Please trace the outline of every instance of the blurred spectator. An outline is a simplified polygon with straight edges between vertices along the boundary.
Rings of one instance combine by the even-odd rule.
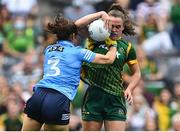
[[[153,36],[159,32],[158,29],[158,23],[157,23],[155,14],[152,13],[148,15],[147,18],[146,22],[142,25],[141,29],[140,38],[141,39],[140,42],[142,42],[144,40],[149,38]]]
[[[40,43],[43,41],[41,40],[45,38],[43,37],[47,37],[42,35],[47,35],[47,32],[45,32],[47,25],[52,19],[51,16],[47,15],[44,15],[41,19],[40,17],[40,21],[38,27],[36,29],[38,30],[36,30],[38,35],[40,36],[37,36],[37,40],[38,42],[36,43]]]
[[[152,105],[154,101],[154,95],[155,97],[154,93],[148,91],[146,87],[145,88],[146,85],[144,80],[143,79],[142,77],[141,79],[136,87],[133,92],[133,96],[139,95],[143,95],[148,104],[149,107],[152,108]]]
[[[20,131],[22,126],[22,118],[19,100],[15,97],[16,98],[9,98],[7,101],[7,113],[4,114],[0,116],[0,129],[4,131]]]
[[[4,55],[1,50],[0,53],[0,75],[4,75],[3,65]]]
[[[1,13],[2,13],[2,9],[0,4],[0,52],[1,54],[2,52],[2,48],[3,42],[5,37],[3,29],[3,15]]]
[[[38,5],[37,0],[1,0],[1,2],[2,4],[7,6],[8,10],[14,15],[20,15],[27,16],[29,14],[37,14],[38,10]]]
[[[14,19],[13,27],[14,27],[12,31],[8,34],[6,42],[3,45],[3,49],[6,54],[11,55],[11,56],[19,59],[23,57],[21,56],[24,56],[24,54],[28,53],[32,55],[34,54],[34,41],[32,37],[28,34],[26,32],[26,21],[24,17],[21,17],[19,16]]]
[[[170,18],[172,25],[172,30],[170,32],[170,36],[173,44],[176,49],[177,47],[179,51],[180,49],[180,43],[179,45],[180,39],[180,1],[178,0],[174,0],[174,2],[170,10]]]
[[[180,112],[180,83],[178,82],[176,83],[174,83],[173,94],[173,101],[172,106],[175,112]]]
[[[154,58],[149,58],[146,54],[146,53],[141,46],[137,46],[137,57],[141,71],[141,73],[144,79],[147,80],[159,80],[163,79],[164,76],[163,73],[158,71],[158,66],[155,60],[152,59]]]
[[[21,106],[22,110],[24,107],[24,103],[29,99],[33,92],[33,88],[35,84],[37,81],[33,80],[32,79],[29,83],[28,85],[27,83],[27,87],[28,88],[24,89],[21,83],[17,82],[13,83],[13,85],[11,87],[12,92],[17,96],[15,97],[18,97],[21,102]]]
[[[143,48],[147,54],[147,55],[152,57],[163,54],[172,54],[176,52],[173,46],[170,36],[168,32],[164,31],[165,32],[161,32],[148,39],[144,41],[142,45],[143,45]]]
[[[0,5],[0,12],[1,16],[2,20],[1,18],[2,24],[2,30],[0,31],[4,31],[3,32],[6,37],[8,33],[13,27],[11,16],[11,14],[5,5]]]
[[[4,48],[3,50],[4,44],[5,40],[6,42],[8,32],[12,29],[12,25],[11,16],[9,12],[6,7],[7,6],[1,5],[0,6],[0,75],[4,75],[6,76],[7,71],[5,69],[7,68],[3,66],[7,65],[6,66],[11,63],[11,60],[7,61],[6,53],[5,55],[4,53]]]
[[[172,118],[171,123],[172,121],[172,129],[171,127],[170,131],[180,131],[180,124],[179,126],[180,122],[180,113],[176,113]]]
[[[1,59],[0,64],[0,74],[3,75],[4,75],[4,70],[3,72],[4,68],[3,70],[4,59],[3,44],[6,38],[6,35],[8,31],[12,28],[12,23],[11,25],[9,13],[6,7],[2,5],[0,5],[0,59],[1,57],[0,61]]]
[[[139,24],[140,28],[144,26],[149,20],[150,19],[151,19],[157,23],[157,29],[158,31],[162,31],[166,28],[168,12],[167,12],[158,0],[145,0],[145,1],[138,4],[137,11],[137,23]]]
[[[3,42],[5,38],[3,31],[3,25],[2,16],[0,13],[0,75],[3,75],[3,71],[4,73],[3,68],[3,60],[4,56],[3,51]]]
[[[144,80],[148,81],[146,80],[161,80],[164,76],[162,72],[159,72],[157,63],[156,62],[153,58],[149,58],[146,54],[147,53],[143,50],[142,46],[138,45],[137,44],[136,49],[137,57],[141,72],[141,74],[144,79]],[[124,68],[124,78],[125,76],[126,80],[130,80],[128,79],[129,77],[128,73],[129,74],[131,75],[130,71],[127,65],[125,65]]]
[[[25,102],[30,98],[33,93],[33,88],[35,84],[37,81],[38,80],[31,80],[28,85],[27,88],[27,90],[24,90],[21,97],[22,97],[23,101],[25,101]]]
[[[39,80],[42,73],[42,69],[40,69],[38,65],[35,64],[38,62],[34,62],[34,58],[30,55],[25,55],[23,61],[20,63],[16,65],[12,68],[12,74],[13,72],[12,81],[14,83],[20,83],[22,86],[23,90],[27,90],[29,82],[31,82],[33,80],[37,80],[35,81]]]
[[[88,4],[86,4],[84,0],[72,0],[72,6],[65,7],[64,10],[64,16],[69,19],[72,20],[77,20],[79,18],[91,13],[94,13],[95,11],[94,7],[92,5]]]
[[[158,131],[157,120],[156,118],[150,118],[148,119],[147,119],[145,124],[144,131]]]
[[[11,87],[12,91],[16,94],[17,98],[18,96],[20,100],[21,98],[22,105],[21,109],[23,107],[25,102],[29,99],[33,92],[33,88],[35,84],[37,81],[33,80],[32,79],[29,83],[28,85],[27,83],[27,87],[28,88],[24,89],[21,83],[17,82],[13,83],[13,86]]]
[[[140,94],[139,94],[134,95],[133,93],[133,105],[131,105],[128,109],[128,116],[127,114],[128,120],[127,119],[128,123],[128,127],[129,126],[128,130],[139,131],[143,131],[145,126],[146,121],[150,118],[154,118],[155,114],[154,116],[154,113],[152,109],[151,110],[147,103],[145,98]]]
[[[162,7],[168,12],[169,12],[172,5],[172,1],[174,0],[159,0]]]
[[[157,98],[154,102],[154,110],[156,111],[158,119],[158,126],[160,131],[167,131],[170,127],[170,121],[172,114],[172,96],[169,90],[165,88],[161,91],[159,98]]]
[[[170,24],[172,24],[172,26],[168,31],[164,31],[159,33],[148,39],[143,42],[143,47],[146,52],[149,56],[153,56],[157,54],[174,54],[178,52],[180,52],[180,44],[179,46],[180,38],[180,4],[179,0],[174,0],[174,2],[170,10],[170,15],[169,13],[170,20]]]
[[[132,1],[130,0],[113,0],[116,2],[114,3],[119,3],[120,4],[122,8],[126,9],[126,11],[128,11],[130,18],[134,20],[135,22],[135,14],[136,16],[135,11],[133,11],[130,7],[130,5]]]
[[[10,92],[9,89],[8,81],[7,78],[3,77],[5,76],[0,76],[0,115],[6,112],[6,101]]]
[[[26,25],[25,34],[27,35],[28,39],[32,41],[32,43],[35,43],[35,36],[37,35],[36,30],[37,30],[35,24],[35,17],[32,15],[28,15],[26,19]]]

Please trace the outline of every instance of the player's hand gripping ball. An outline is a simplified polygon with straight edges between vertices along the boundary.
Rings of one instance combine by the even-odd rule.
[[[109,30],[105,28],[104,24],[105,24],[103,20],[99,19],[97,20],[96,20],[91,23],[90,24],[88,29],[90,37],[94,40],[100,42],[100,41],[104,41],[106,39],[110,36],[110,34]]]

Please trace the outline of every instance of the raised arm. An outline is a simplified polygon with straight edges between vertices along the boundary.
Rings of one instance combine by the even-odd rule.
[[[116,53],[117,49],[116,46],[111,46],[110,49],[106,54],[106,55],[96,53],[95,59],[91,62],[93,63],[102,64],[112,64],[114,61],[116,57]]]
[[[75,25],[78,27],[82,27],[87,25],[91,23],[93,21],[97,19],[102,18],[105,23],[105,26],[108,28],[110,28],[110,23],[111,25],[110,21],[111,23],[109,15],[104,11],[100,11],[100,12],[90,14],[80,18],[81,19],[79,19],[75,21]]]

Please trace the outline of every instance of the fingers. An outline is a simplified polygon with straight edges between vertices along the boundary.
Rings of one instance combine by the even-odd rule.
[[[106,29],[108,29],[108,25],[109,21],[107,20],[105,20],[105,25],[104,25]]]
[[[110,29],[110,26],[111,24],[109,15],[105,12],[101,12],[103,13],[102,18],[102,19],[105,23],[104,27],[107,29]]]
[[[110,32],[112,29],[112,21],[110,19],[108,25],[110,26],[108,28]]]
[[[134,104],[133,103],[133,98],[131,94],[132,93],[125,93],[125,98],[130,105]]]
[[[105,22],[105,28],[109,30],[109,32],[112,28],[112,23],[110,19],[106,19]]]

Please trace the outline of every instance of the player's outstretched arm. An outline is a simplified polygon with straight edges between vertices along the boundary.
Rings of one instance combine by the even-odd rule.
[[[111,46],[109,50],[106,54],[106,55],[96,53],[95,59],[91,62],[93,63],[102,64],[112,64],[114,61],[116,57],[116,53],[117,49],[115,44],[114,46]]]
[[[100,12],[90,14],[80,18],[81,19],[76,20],[75,23],[76,26],[79,27],[87,26],[89,24],[93,21],[97,19],[102,18],[105,23],[105,28],[106,26],[109,30],[111,27],[110,28],[111,24],[111,20],[108,14],[104,11],[100,11]]]

